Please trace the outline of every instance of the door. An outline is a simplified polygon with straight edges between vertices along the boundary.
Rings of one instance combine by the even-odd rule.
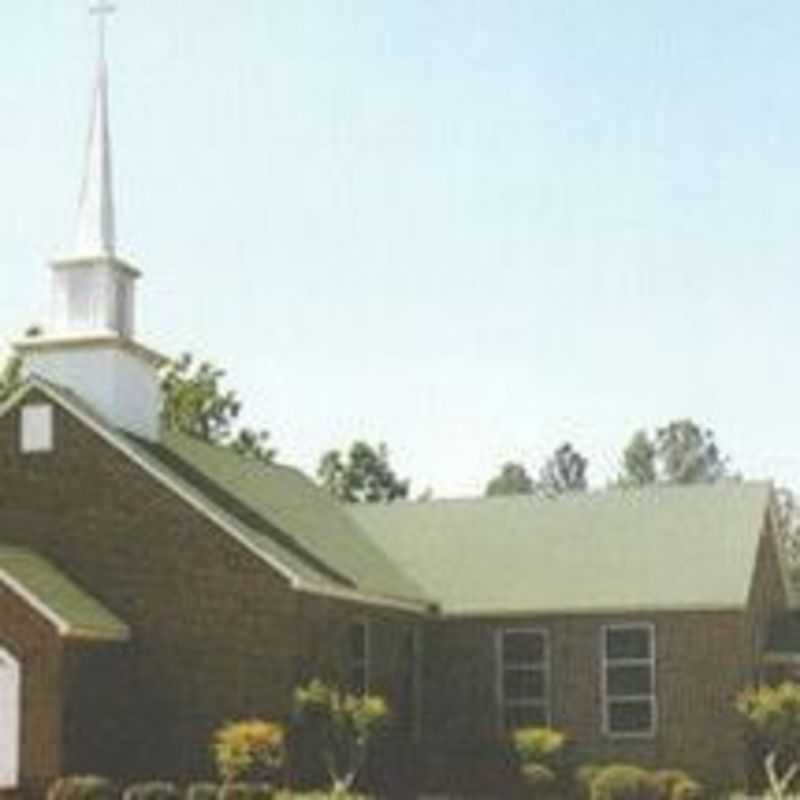
[[[0,648],[0,787],[13,787],[18,784],[19,770],[20,709],[20,668],[18,660],[7,650]]]

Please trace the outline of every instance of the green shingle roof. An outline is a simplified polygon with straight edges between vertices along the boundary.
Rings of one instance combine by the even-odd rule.
[[[407,577],[365,533],[346,510],[296,469],[279,465],[267,465],[243,458],[230,450],[209,445],[186,435],[168,431],[158,445],[136,440],[136,446],[202,494],[208,501],[224,511],[242,534],[259,549],[279,560],[306,580],[348,587],[363,593],[425,602],[424,594],[418,585]]]
[[[94,638],[114,640],[124,640],[129,638],[128,626],[56,568],[53,564],[33,552],[18,547],[0,547],[0,582],[19,595],[54,624],[61,635],[82,638]]]
[[[438,600],[444,613],[482,615],[536,611],[546,613],[573,611],[742,607],[746,604],[759,540],[771,491],[767,483],[729,483],[578,494],[551,500],[520,496],[353,507],[351,513],[389,558],[419,581],[427,595]]]
[[[33,375],[27,382],[27,389],[38,388],[91,425],[118,446],[129,452],[158,476],[222,522],[253,549],[305,588],[332,591],[341,595],[372,602],[384,600],[422,609],[431,605],[419,585],[403,573],[367,535],[341,505],[296,469],[276,464],[268,466],[242,457],[228,449],[210,445],[181,433],[167,432],[158,443],[152,443],[114,428],[75,392]],[[16,397],[17,403],[25,393],[24,389]]]

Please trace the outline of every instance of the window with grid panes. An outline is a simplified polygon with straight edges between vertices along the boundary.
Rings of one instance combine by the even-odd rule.
[[[603,671],[604,733],[613,736],[653,736],[656,725],[655,658],[654,627],[649,624],[606,626],[603,631]]]
[[[506,629],[498,633],[498,688],[501,725],[508,730],[520,727],[548,725],[550,720],[549,695],[549,643],[546,631],[539,629]]]

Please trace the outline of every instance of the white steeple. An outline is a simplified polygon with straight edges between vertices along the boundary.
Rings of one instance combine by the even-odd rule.
[[[108,106],[108,71],[105,50],[105,19],[115,8],[104,0],[97,0],[89,11],[98,18],[99,49],[92,113],[78,213],[76,237],[72,254],[51,263],[51,314],[44,335],[15,342],[27,371],[72,389],[115,425],[150,439],[158,438],[160,402],[158,368],[166,361],[163,357],[134,341],[135,282],[141,273],[116,254],[111,147]]]
[[[105,21],[103,14],[109,13],[111,6],[102,6],[94,9],[101,17],[100,47],[97,68],[91,125],[88,139],[82,188],[80,197],[75,244],[75,257],[100,256],[113,256],[115,251],[115,230],[111,149],[108,113],[108,73],[105,55],[103,26]]]

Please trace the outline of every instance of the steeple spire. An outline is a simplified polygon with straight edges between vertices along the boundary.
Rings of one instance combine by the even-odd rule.
[[[98,21],[98,57],[92,116],[86,154],[85,167],[79,205],[74,257],[113,256],[115,252],[115,229],[110,132],[108,116],[108,73],[105,52],[106,18],[116,9],[113,5],[101,0],[90,7],[90,13],[96,16]]]

